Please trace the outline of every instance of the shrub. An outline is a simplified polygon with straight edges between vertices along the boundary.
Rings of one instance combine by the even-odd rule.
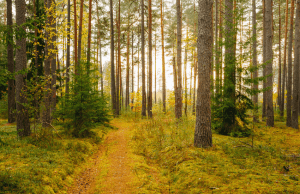
[[[96,90],[97,86],[97,80],[93,80],[93,79],[90,75],[94,74],[92,70],[87,71],[86,64],[78,70],[78,75],[73,74],[73,81],[70,85],[70,94],[63,97],[60,101],[55,115],[56,118],[64,120],[64,125],[74,137],[84,137],[91,136],[92,132],[91,129],[97,125],[102,124],[109,122],[109,117],[107,104],[105,96],[101,96],[100,92]]]

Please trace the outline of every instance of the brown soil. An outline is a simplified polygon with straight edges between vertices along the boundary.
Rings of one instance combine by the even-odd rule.
[[[130,140],[129,133],[130,128],[132,125],[128,123],[122,123],[118,120],[114,120],[112,124],[118,128],[118,130],[110,132],[107,136],[102,146],[100,146],[98,153],[94,155],[90,166],[83,171],[78,177],[75,181],[73,186],[69,190],[68,194],[89,194],[93,193],[116,194],[137,193],[133,187],[132,183],[134,176],[130,167],[131,160],[129,156],[130,150],[128,144]],[[104,180],[99,182],[99,177],[101,172],[105,167],[101,166],[103,158],[108,163],[107,172],[101,180]],[[100,187],[100,191],[95,189],[99,189]],[[122,126],[125,124],[127,126]],[[97,185],[97,183],[102,185]]]

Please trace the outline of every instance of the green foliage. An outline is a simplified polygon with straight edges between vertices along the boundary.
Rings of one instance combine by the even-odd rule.
[[[70,94],[62,98],[57,109],[55,117],[59,119],[64,120],[64,126],[70,130],[71,134],[75,137],[86,137],[91,135],[91,129],[97,125],[102,124],[109,122],[109,110],[107,106],[106,99],[104,96],[101,96],[100,92],[96,90],[97,85],[97,81],[93,80],[90,75],[94,72],[86,69],[87,65],[84,63],[83,67],[78,70],[78,75],[73,74],[73,81],[70,85]]]
[[[212,103],[212,129],[219,133],[223,135],[242,136],[246,137],[251,135],[251,129],[248,128],[248,123],[247,119],[249,115],[247,113],[249,109],[253,109],[253,105],[252,101],[248,97],[244,95],[239,93],[236,97],[235,104],[232,100],[228,100],[225,97],[221,102],[219,96],[213,99],[215,103]],[[236,115],[233,121],[231,115]]]

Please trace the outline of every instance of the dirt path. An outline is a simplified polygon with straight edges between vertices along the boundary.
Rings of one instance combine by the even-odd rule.
[[[130,167],[131,159],[129,156],[130,153],[129,144],[128,144],[130,140],[129,131],[132,124],[123,122],[117,119],[112,122],[112,125],[116,126],[118,130],[110,132],[107,136],[104,142],[100,147],[98,153],[94,155],[90,166],[81,173],[75,181],[74,185],[69,189],[69,194],[91,194],[95,193],[112,194],[116,194],[137,193],[133,187],[132,183],[134,176]]]

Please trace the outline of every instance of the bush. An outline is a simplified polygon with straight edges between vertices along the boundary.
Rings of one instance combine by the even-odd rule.
[[[74,137],[85,137],[93,135],[91,129],[97,125],[102,124],[109,122],[109,117],[107,104],[105,96],[101,96],[100,92],[96,90],[97,86],[97,80],[93,80],[93,78],[89,75],[93,74],[93,71],[87,71],[86,64],[78,70],[78,75],[73,74],[73,81],[70,85],[70,94],[63,97],[60,101],[55,115],[56,118],[64,120],[64,125]]]
[[[224,135],[238,136],[247,137],[251,135],[252,131],[248,128],[248,124],[247,117],[248,117],[247,112],[249,109],[253,109],[253,104],[251,100],[246,96],[242,94],[237,94],[235,104],[233,104],[231,100],[226,100],[226,98],[225,97],[221,103],[221,100],[220,102],[218,97],[214,98],[214,102],[212,106],[212,128],[218,133]],[[233,122],[231,117],[228,117],[228,115],[232,115],[232,111],[233,112],[235,116],[235,120]]]

